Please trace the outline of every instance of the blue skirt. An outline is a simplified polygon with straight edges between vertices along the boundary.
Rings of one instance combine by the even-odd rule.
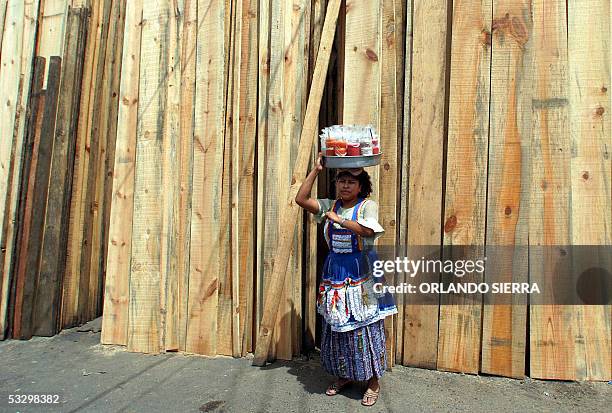
[[[323,320],[321,346],[321,364],[325,371],[332,375],[356,381],[366,381],[373,377],[381,377],[387,367],[384,324],[384,320],[380,320],[369,325],[346,332],[333,332],[328,324]]]

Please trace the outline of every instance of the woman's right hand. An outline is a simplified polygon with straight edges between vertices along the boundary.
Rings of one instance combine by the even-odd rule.
[[[322,160],[322,152],[320,152],[319,151],[318,156],[316,163],[316,167],[317,171],[321,171],[323,169]]]

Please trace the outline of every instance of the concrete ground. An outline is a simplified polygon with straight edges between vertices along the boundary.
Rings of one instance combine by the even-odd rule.
[[[334,397],[325,396],[324,391],[332,378],[322,371],[316,358],[274,363],[264,368],[251,367],[250,359],[212,358],[174,353],[155,355],[128,353],[121,347],[99,345],[100,334],[96,330],[80,332],[75,328],[51,338],[34,338],[29,341],[0,341],[0,412],[74,412],[78,411],[111,412],[313,412],[373,411],[406,412],[436,411],[503,412],[544,411],[548,412],[609,411],[612,401],[612,385],[604,382],[588,383],[522,380],[448,373],[397,366],[383,377],[381,398],[373,408],[360,406],[362,388],[355,386]],[[26,404],[9,404],[9,396],[19,394],[59,394],[59,403],[42,405]]]

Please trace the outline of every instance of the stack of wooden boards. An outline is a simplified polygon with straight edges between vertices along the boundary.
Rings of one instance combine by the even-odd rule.
[[[129,350],[153,353],[176,350],[209,355],[243,355],[254,349],[267,284],[276,257],[280,210],[285,206],[327,1],[323,0],[182,0],[32,1],[0,0],[1,65],[0,70],[0,199],[2,223],[2,331],[21,322],[20,332],[50,333],[99,314],[105,278],[102,343],[126,345]],[[382,165],[370,169],[385,235],[379,244],[430,247],[473,245],[478,256],[489,246],[515,246],[512,269],[504,269],[503,280],[525,281],[554,270],[528,252],[545,245],[612,245],[610,57],[611,21],[610,1],[568,2],[561,0],[431,0],[427,2],[348,0],[342,5],[320,116],[320,126],[342,123],[372,123],[381,131]],[[395,363],[450,371],[569,380],[609,380],[612,373],[612,306],[483,305],[482,300],[460,296],[433,296],[434,305],[415,304],[398,295],[399,315],[386,321],[388,353]],[[269,358],[289,359],[316,338],[316,276],[324,250],[311,215],[297,229]],[[332,193],[327,174],[319,178],[319,197]]]
[[[3,28],[0,64],[2,111],[1,130],[2,182],[2,262],[0,306],[0,333],[1,337],[28,338],[34,335],[52,336],[64,328],[88,321],[101,314],[110,201],[110,194],[117,123],[117,115],[125,0],[105,1],[50,0],[26,2],[9,0],[1,3]]]

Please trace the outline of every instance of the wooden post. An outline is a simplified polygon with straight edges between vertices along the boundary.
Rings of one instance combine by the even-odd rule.
[[[297,206],[294,201],[295,196],[302,183],[307,167],[311,151],[318,127],[318,115],[320,107],[328,64],[338,16],[340,0],[331,0],[329,3],[313,77],[304,123],[301,134],[296,162],[294,166],[289,196],[286,205],[281,205],[280,227],[283,231],[279,234],[278,245],[283,247],[278,248],[277,257],[273,265],[272,274],[265,300],[263,314],[253,362],[253,366],[261,366],[265,364],[278,308],[280,293],[284,284],[287,266],[294,239],[294,232],[297,221]]]

